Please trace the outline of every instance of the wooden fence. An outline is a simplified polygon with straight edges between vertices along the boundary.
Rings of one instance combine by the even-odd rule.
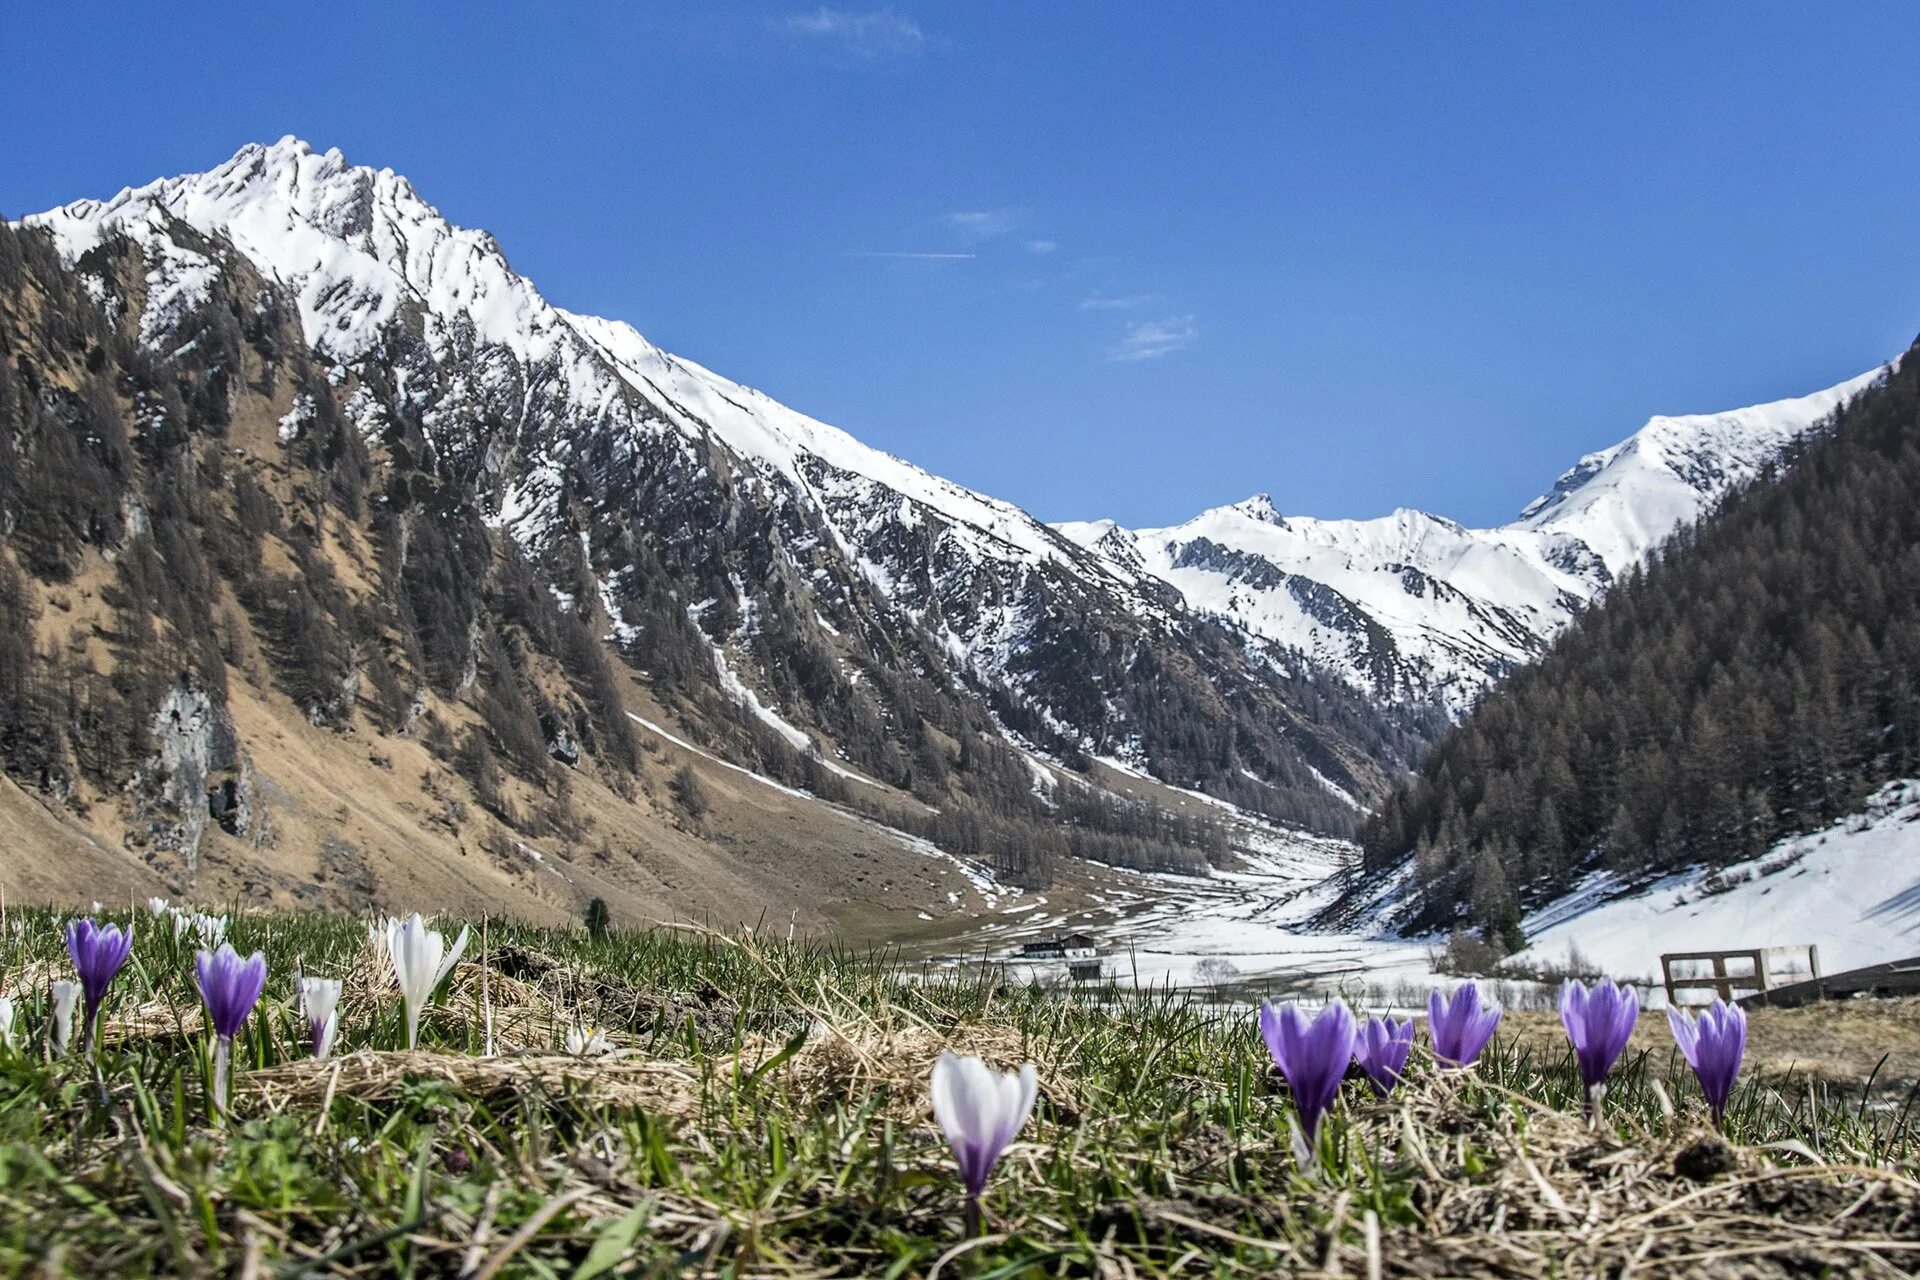
[[[1710,989],[1729,1004],[1738,999],[1821,976],[1817,945],[1799,946],[1671,953],[1661,954],[1662,976],[1668,1000],[1674,1004],[1691,1003],[1681,999],[1680,992]],[[1710,973],[1675,973],[1678,966],[1711,965]],[[1729,962],[1743,962],[1740,968],[1731,968]],[[1795,967],[1793,961],[1803,957],[1805,962]]]

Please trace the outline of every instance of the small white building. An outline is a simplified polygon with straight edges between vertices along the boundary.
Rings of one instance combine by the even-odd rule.
[[[1077,932],[1033,940],[1023,943],[1017,955],[1018,960],[1084,960],[1098,958],[1096,939],[1089,933]]]

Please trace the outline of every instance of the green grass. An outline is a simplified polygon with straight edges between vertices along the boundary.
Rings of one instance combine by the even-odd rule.
[[[1391,1104],[1352,1083],[1330,1127],[1322,1176],[1303,1177],[1288,1150],[1286,1092],[1273,1079],[1249,1009],[1208,1005],[1173,993],[1057,993],[987,986],[831,946],[670,932],[586,934],[488,921],[483,999],[480,932],[422,1028],[422,1055],[402,1054],[400,1006],[368,944],[366,919],[266,914],[235,919],[229,940],[269,956],[268,993],[236,1047],[233,1115],[212,1115],[190,950],[142,911],[134,959],[116,986],[97,1063],[46,1059],[40,1038],[48,980],[67,975],[55,915],[14,911],[0,932],[0,985],[20,1006],[15,1049],[0,1058],[0,1273],[43,1275],[333,1275],[586,1277],[599,1274],[1120,1275],[1244,1275],[1338,1264],[1364,1276],[1370,1249],[1383,1274],[1543,1275],[1509,1245],[1574,1270],[1646,1247],[1638,1274],[1705,1274],[1680,1226],[1726,1220],[1715,1239],[1760,1241],[1743,1266],[1813,1255],[1907,1269],[1898,1211],[1920,1232],[1915,1133],[1907,1110],[1802,1080],[1745,1081],[1729,1115],[1733,1171],[1698,1187],[1671,1168],[1705,1123],[1697,1092],[1674,1056],[1641,1055],[1621,1068],[1607,1100],[1608,1133],[1583,1128],[1571,1062],[1496,1044],[1477,1074],[1441,1078],[1423,1063]],[[1042,1070],[1038,1113],[988,1188],[986,1236],[964,1241],[958,1185],[926,1104],[926,1067],[948,1043],[1009,1069],[1030,1057]],[[311,1066],[290,1005],[294,968],[347,979],[338,1069]],[[574,1018],[602,1025],[622,1050],[614,1062],[552,1060]],[[1874,1185],[1882,1188],[1816,1240],[1792,1222],[1826,1223]],[[1613,1240],[1602,1224],[1652,1212],[1646,1224]],[[490,1010],[496,1057],[482,1061]]]

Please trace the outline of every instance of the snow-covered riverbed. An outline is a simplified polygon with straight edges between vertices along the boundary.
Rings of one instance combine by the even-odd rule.
[[[1044,894],[1028,896],[988,917],[966,937],[961,953],[1003,959],[1013,957],[1023,943],[1072,931],[1090,933],[1097,941],[1109,977],[1123,985],[1193,987],[1240,983],[1375,995],[1401,987],[1403,996],[1434,982],[1429,943],[1310,931],[1304,923],[1325,903],[1328,879],[1352,851],[1352,845],[1326,838],[1265,828],[1247,832],[1238,867],[1206,878],[1114,871],[1106,888],[1087,895],[1091,904],[1069,911],[1055,911]],[[1051,977],[1050,965],[1013,965],[1015,977]]]
[[[961,954],[1009,961],[1025,941],[1076,931],[1094,935],[1110,978],[1124,985],[1321,991],[1373,1005],[1416,1006],[1430,987],[1458,981],[1435,973],[1436,941],[1311,931],[1306,924],[1327,901],[1329,879],[1353,850],[1345,842],[1248,823],[1239,833],[1243,846],[1237,868],[1205,879],[1116,871],[1088,905],[1060,911],[1043,894],[1021,895],[984,918],[962,943]],[[1531,967],[1563,964],[1574,950],[1599,971],[1627,980],[1657,976],[1661,951],[1817,945],[1825,973],[1920,954],[1920,782],[1884,788],[1863,813],[1816,834],[1783,841],[1759,860],[1720,872],[1680,874],[1628,896],[1610,896],[1613,887],[1598,880],[1527,919],[1530,947],[1515,960]],[[1055,967],[1014,963],[1014,977],[1053,978]],[[1541,998],[1533,984],[1502,984],[1512,997]]]

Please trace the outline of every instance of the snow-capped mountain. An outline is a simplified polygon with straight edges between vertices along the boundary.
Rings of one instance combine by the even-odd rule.
[[[1441,517],[1405,508],[1374,520],[1329,520],[1280,514],[1265,495],[1209,511],[1170,528],[1128,530],[1108,521],[1065,523],[1055,527],[1123,572],[1143,572],[1169,583],[1195,609],[1221,615],[1252,633],[1309,655],[1356,686],[1392,701],[1437,698],[1454,714],[1470,706],[1487,684],[1536,655],[1576,612],[1684,523],[1694,520],[1727,488],[1751,480],[1794,439],[1885,373],[1885,366],[1813,394],[1715,414],[1655,417],[1628,439],[1583,458],[1507,526],[1473,530]]]
[[[295,290],[303,330],[316,351],[347,365],[381,357],[391,327],[409,313],[418,316],[431,358],[441,363],[484,352],[483,364],[458,400],[436,403],[428,416],[452,419],[521,370],[538,372],[528,389],[583,414],[605,413],[630,436],[665,426],[692,443],[714,435],[753,470],[821,500],[807,473],[824,469],[882,487],[953,522],[959,538],[990,544],[995,557],[1028,562],[1074,561],[1091,577],[1107,577],[1107,566],[1080,556],[1048,528],[1014,507],[942,480],[650,344],[629,325],[554,308],[509,263],[491,234],[450,225],[395,172],[350,166],[336,149],[322,154],[290,136],[269,147],[249,146],[216,170],[154,182],[104,201],[82,200],[25,221],[52,231],[66,256],[77,259],[109,234],[125,234],[156,255],[142,327],[156,343],[179,312],[203,300],[218,252],[183,245],[171,230],[176,220],[207,236],[224,236],[259,269]],[[505,496],[504,517],[528,543],[538,542],[557,505],[542,489],[552,475],[537,467]],[[637,426],[620,384],[644,394],[661,420]]]
[[[193,341],[178,330],[244,267],[294,303],[299,327],[378,467],[424,468],[472,502],[487,525],[510,535],[568,606],[599,611],[630,662],[659,677],[664,633],[690,630],[708,650],[704,684],[801,750],[847,759],[896,783],[945,773],[947,746],[904,747],[931,721],[949,739],[977,720],[1011,743],[1068,758],[1104,756],[1304,822],[1337,825],[1350,809],[1336,794],[1369,795],[1418,743],[1391,718],[1274,648],[1187,604],[1156,575],[1088,549],[1015,507],[950,483],[655,346],[625,323],[573,314],[550,304],[486,233],[452,226],[401,177],[289,139],[245,148],[213,171],[167,179],[31,217],[102,296],[114,287],[87,266],[104,247],[130,240],[146,266],[137,306],[139,342],[162,359]],[[296,448],[307,420],[298,401],[280,422],[281,443]]]

